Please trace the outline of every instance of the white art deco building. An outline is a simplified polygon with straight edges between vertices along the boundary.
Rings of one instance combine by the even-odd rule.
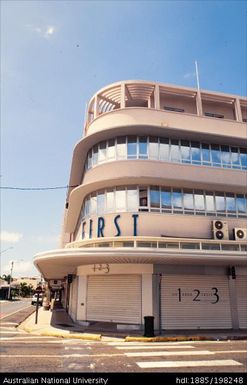
[[[142,328],[145,316],[154,316],[156,330],[197,329],[238,329],[247,328],[247,157],[247,99],[239,96],[137,80],[111,84],[97,92],[89,101],[83,136],[74,148],[68,192],[65,207],[61,248],[41,253],[35,256],[35,264],[51,287],[62,283],[63,303],[74,321],[83,323],[95,321],[114,322],[120,328],[131,327]]]

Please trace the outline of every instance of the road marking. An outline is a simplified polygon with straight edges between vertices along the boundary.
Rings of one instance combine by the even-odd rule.
[[[137,362],[137,365],[141,368],[145,369],[156,368],[168,368],[189,367],[201,367],[205,366],[209,367],[220,366],[227,366],[225,367],[234,366],[243,366],[243,364],[238,362],[234,360],[213,360],[205,361],[207,360],[204,360],[200,361],[167,361],[145,362]]]
[[[122,345],[127,346],[140,346],[144,345],[149,346],[156,346],[154,345],[162,346],[166,346],[181,345],[185,345],[190,344],[195,342],[193,341],[189,341],[171,342],[130,342],[120,341],[118,342],[105,342],[109,345],[114,346]],[[206,342],[208,341],[203,341]],[[202,342],[201,340],[200,342]]]
[[[1,319],[0,322],[0,327],[4,326],[5,325],[18,325],[18,323],[14,322],[1,322]]]
[[[159,346],[155,345],[156,346],[118,346],[114,347],[117,349],[124,350],[134,350],[141,349],[139,350],[154,349],[165,349],[163,348],[172,349],[184,349],[185,347],[186,346],[182,346],[176,345],[177,346],[163,345]],[[194,349],[195,347],[188,345],[187,344],[186,349]]]
[[[32,339],[41,339],[39,340],[48,339],[53,339],[51,338],[57,339],[57,337],[47,336],[48,337],[44,336],[31,336],[28,334],[27,333],[26,337],[16,337],[15,341],[19,340],[23,340],[27,339],[31,340]],[[13,340],[13,337],[0,337],[0,340],[3,341],[9,341]]]
[[[41,355],[6,355],[2,354],[0,357],[3,358],[36,358],[79,358],[84,357],[89,358],[89,355],[87,354],[69,354],[51,355],[45,355],[47,354]],[[107,357],[120,356],[124,356],[121,354],[106,354],[102,353],[104,354],[98,354],[90,355],[90,359],[92,359],[94,357]]]
[[[198,351],[200,350],[196,351],[180,351],[172,352],[168,351],[156,352],[138,352],[124,353],[125,356],[130,357],[149,357],[154,356],[152,357],[159,356],[183,356],[190,355],[188,356],[197,355],[214,355],[214,352],[212,352],[205,350]]]
[[[32,306],[30,305],[29,304],[28,306],[21,308],[13,312],[8,314],[3,317],[0,317],[0,320],[4,319],[10,316],[15,314],[20,311],[28,308]]]

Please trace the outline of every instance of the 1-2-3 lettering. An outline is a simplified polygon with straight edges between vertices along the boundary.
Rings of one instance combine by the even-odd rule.
[[[214,297],[214,300],[210,303],[215,304],[219,302],[219,298],[218,289],[215,287],[213,287],[211,288],[212,292],[212,297]],[[193,292],[195,294],[193,298],[194,303],[195,302],[197,302],[201,301],[201,295],[200,297],[201,291],[198,289],[194,289]],[[178,288],[178,298],[179,302],[182,302],[183,293],[181,288]]]

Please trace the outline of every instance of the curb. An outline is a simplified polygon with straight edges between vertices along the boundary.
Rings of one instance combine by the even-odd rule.
[[[132,337],[128,336],[125,338],[125,342],[174,342],[193,341],[205,341],[210,340],[210,338],[197,336],[192,336],[188,337],[184,336],[172,337]]]
[[[21,329],[31,334],[33,334],[43,336],[58,337],[71,339],[72,338],[77,339],[88,340],[101,341],[101,337],[102,338],[101,334],[90,334],[84,333],[86,334],[73,333],[69,334],[61,332],[54,331],[43,329],[43,331],[36,331],[32,328],[31,327],[23,326]]]

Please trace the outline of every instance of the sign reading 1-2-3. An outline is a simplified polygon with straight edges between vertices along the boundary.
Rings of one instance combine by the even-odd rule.
[[[187,299],[189,298],[192,302],[210,302],[211,304],[215,304],[219,302],[220,298],[219,293],[219,291],[217,287],[212,287],[212,288],[206,291],[195,288],[190,291],[186,290],[187,289],[178,288],[176,292],[172,293],[172,296],[177,297],[178,301],[178,302],[182,302]]]

